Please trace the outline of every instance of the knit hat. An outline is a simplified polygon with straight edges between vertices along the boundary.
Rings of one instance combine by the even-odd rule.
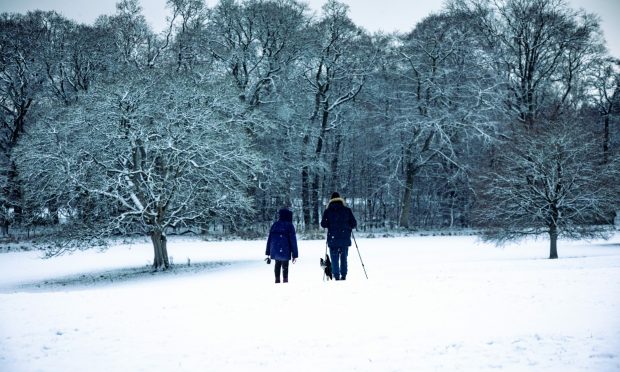
[[[331,195],[331,199],[340,198],[340,194],[337,192],[333,192]]]

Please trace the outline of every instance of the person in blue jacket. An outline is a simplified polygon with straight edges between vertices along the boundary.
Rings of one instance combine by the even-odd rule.
[[[330,250],[332,269],[332,273],[335,280],[346,280],[348,269],[347,258],[349,248],[351,244],[351,233],[353,229],[357,227],[357,222],[350,208],[345,205],[345,201],[340,196],[338,192],[333,192],[327,208],[323,213],[321,222],[321,226],[327,229],[327,244]]]
[[[288,208],[282,208],[278,211],[279,219],[271,227],[267,242],[267,245],[265,254],[275,261],[275,283],[280,283],[280,271],[282,271],[283,282],[287,284],[288,280],[289,262],[292,258],[294,264],[298,256],[298,249],[295,229],[292,220],[293,213]]]

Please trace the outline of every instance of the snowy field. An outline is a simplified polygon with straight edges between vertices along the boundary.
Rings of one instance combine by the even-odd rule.
[[[152,248],[147,241],[113,247],[106,252],[88,251],[42,261],[36,252],[0,253],[0,371],[419,371],[620,371],[620,233],[608,241],[559,242],[559,260],[548,260],[548,242],[543,240],[499,247],[479,242],[473,237],[424,237],[357,239],[369,278],[365,278],[354,245],[349,255],[350,271],[347,282],[324,282],[318,261],[326,249],[323,241],[300,241],[300,260],[290,268],[290,284],[273,284],[273,265],[263,263],[264,241],[207,242],[199,239],[181,238],[169,240],[169,253],[175,264],[175,270],[151,275],[147,266],[152,259]]]

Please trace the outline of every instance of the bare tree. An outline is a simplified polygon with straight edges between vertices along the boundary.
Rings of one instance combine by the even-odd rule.
[[[8,234],[10,224],[20,219],[22,205],[17,170],[15,165],[13,150],[20,140],[26,130],[32,108],[41,100],[45,88],[44,67],[41,50],[46,49],[46,37],[50,31],[50,19],[55,19],[59,16],[52,12],[44,12],[39,11],[21,15],[0,14],[0,21],[0,181],[2,189],[0,193],[0,222],[3,234]]]
[[[570,95],[589,56],[598,52],[596,39],[601,34],[597,18],[582,11],[575,11],[568,7],[564,0],[505,0],[497,1],[475,0],[456,0],[451,4],[470,13],[478,22],[480,35],[486,39],[489,45],[497,51],[496,58],[498,71],[502,71],[508,85],[509,94],[506,98],[506,106],[510,114],[518,119],[524,126],[532,128],[541,117],[549,113],[549,107],[556,105],[556,111],[561,109]]]
[[[370,40],[348,17],[348,6],[337,1],[330,0],[323,7],[323,18],[309,29],[312,36],[309,50],[303,62],[305,70],[303,77],[308,86],[311,113],[303,135],[302,152],[302,201],[304,213],[304,222],[307,227],[317,227],[319,222],[320,204],[319,190],[321,182],[321,164],[323,160],[325,135],[339,122],[334,116],[346,104],[351,102],[358,94],[364,85],[366,77],[372,69],[372,63],[366,58],[371,45]]]
[[[592,142],[594,135],[589,126],[582,123],[581,108],[589,103],[591,90],[586,84],[604,50],[597,18],[582,11],[573,11],[563,0],[504,0],[495,2],[471,0],[453,2],[467,7],[477,21],[481,33],[490,47],[498,49],[495,58],[497,71],[506,83],[507,91],[499,90],[506,107],[504,124],[497,127],[498,141],[489,152],[488,174],[480,177],[477,187],[479,199],[477,221],[490,229],[487,236],[500,241],[531,234],[547,233],[550,238],[550,258],[557,258],[557,236],[571,237],[595,235],[601,232],[597,224],[605,225],[610,222],[609,210],[614,208],[613,188],[609,182],[614,168],[603,164]]]
[[[550,124],[528,135],[518,132],[504,141],[491,169],[481,175],[477,186],[478,196],[477,223],[487,229],[485,236],[489,239],[501,242],[531,235],[548,234],[550,241],[550,259],[558,258],[557,241],[559,237],[576,238],[583,237],[604,236],[609,229],[618,198],[617,188],[614,184],[620,175],[618,163],[602,164],[597,156],[596,144],[591,133],[576,129],[575,119],[569,122],[561,122]]]
[[[95,210],[106,212],[105,220],[94,220],[82,236],[69,235],[70,239],[140,232],[150,235],[154,249],[154,269],[169,267],[165,234],[172,228],[197,228],[211,219],[240,221],[252,205],[243,192],[260,162],[244,135],[235,129],[239,121],[252,120],[229,101],[221,88],[214,89],[204,82],[181,81],[170,76],[133,73],[134,77],[110,86],[101,86],[81,100],[81,105],[63,113],[65,120],[58,122],[55,117],[41,122],[22,144],[20,162],[21,175],[28,186],[27,197],[33,200],[53,193],[60,184],[67,190],[74,190],[72,197],[65,206],[64,215],[72,222],[81,218],[72,202],[79,198],[95,204]],[[76,229],[70,222],[63,225],[68,230]],[[217,97],[208,92],[218,91]]]
[[[95,23],[96,28],[105,30],[106,35],[100,39],[111,47],[107,49],[110,72],[113,74],[118,74],[123,72],[124,66],[130,65],[136,68],[152,67],[155,60],[164,46],[157,48],[154,35],[147,23],[138,0],[120,0],[116,5],[116,14],[109,16],[105,15],[98,18]]]
[[[617,125],[620,120],[620,61],[614,60],[603,59],[594,71],[590,83],[595,93],[592,97],[592,102],[596,108],[602,120],[603,127],[602,132],[601,146],[603,155],[603,162],[607,163],[613,155],[612,150],[612,143],[613,123]]]
[[[461,12],[446,12],[425,18],[410,34],[404,36],[398,52],[398,62],[395,71],[401,78],[393,94],[397,111],[394,133],[399,137],[393,141],[401,144],[402,152],[399,156],[403,177],[402,186],[404,190],[401,202],[399,225],[408,228],[412,204],[415,178],[422,169],[445,162],[455,165],[455,171],[461,171],[455,146],[458,142],[471,140],[477,137],[488,137],[488,128],[494,119],[486,113],[498,103],[494,93],[501,85],[489,66],[487,54]]]
[[[205,25],[208,14],[205,2],[201,0],[168,0],[166,5],[172,9],[172,16],[170,19],[170,32],[176,25],[176,38],[174,46],[176,57],[177,70],[191,70],[195,64],[199,62],[200,37]]]
[[[268,96],[279,90],[278,86],[287,69],[296,61],[303,46],[302,40],[303,31],[308,21],[306,16],[307,6],[294,0],[251,0],[240,2],[226,0],[218,2],[211,13],[204,37],[204,46],[215,59],[220,69],[230,76],[239,90],[239,97],[252,108],[269,102]]]

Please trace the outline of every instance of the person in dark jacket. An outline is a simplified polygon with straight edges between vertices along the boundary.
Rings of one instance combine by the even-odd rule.
[[[292,259],[294,264],[298,256],[298,251],[295,228],[292,222],[292,213],[288,208],[283,208],[278,211],[279,217],[278,221],[274,222],[271,227],[267,242],[266,252],[265,253],[271,259],[275,261],[275,282],[280,284],[280,271],[282,271],[283,280],[284,284],[288,282],[289,261]]]
[[[321,226],[327,229],[327,243],[330,251],[332,268],[332,273],[335,280],[346,280],[348,269],[347,258],[348,254],[348,250],[351,244],[351,233],[353,229],[357,227],[357,222],[350,208],[346,206],[344,201],[337,192],[333,192],[327,208],[322,215]]]

